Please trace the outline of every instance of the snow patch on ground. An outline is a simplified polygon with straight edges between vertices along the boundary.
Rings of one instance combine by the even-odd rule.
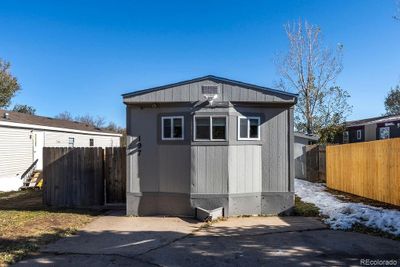
[[[329,224],[332,229],[349,229],[358,223],[366,226],[384,231],[400,237],[400,211],[396,210],[386,209],[358,203],[347,202],[340,200],[333,195],[325,191],[324,191],[326,187],[322,184],[313,183],[298,179],[295,179],[295,193],[305,202],[311,203],[317,206],[320,210],[321,215],[326,216],[325,223]]]

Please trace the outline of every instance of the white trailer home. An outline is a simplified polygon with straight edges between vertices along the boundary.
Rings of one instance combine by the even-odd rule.
[[[116,133],[101,129],[82,123],[32,115],[10,111],[0,110],[0,191],[6,191],[17,190],[23,185],[22,176],[26,175],[34,170],[38,171],[42,170],[42,157],[43,147],[120,147],[120,142],[121,134]]]

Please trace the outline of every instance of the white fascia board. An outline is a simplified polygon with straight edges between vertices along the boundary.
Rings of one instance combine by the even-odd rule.
[[[106,136],[121,137],[122,137],[122,134],[110,133],[106,133],[90,131],[77,130],[73,129],[57,127],[44,126],[40,125],[30,124],[19,123],[11,122],[0,121],[0,126],[12,127],[30,129],[46,130],[51,131],[65,132],[72,133],[76,133],[92,135]]]

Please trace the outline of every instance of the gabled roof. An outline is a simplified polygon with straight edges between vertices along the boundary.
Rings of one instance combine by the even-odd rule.
[[[373,117],[365,119],[350,121],[346,122],[346,126],[349,127],[360,126],[369,124],[382,123],[391,121],[400,120],[400,115],[384,115],[386,116]]]
[[[98,128],[87,124],[78,122],[58,119],[47,117],[33,115],[17,112],[12,111],[0,110],[0,125],[2,125],[2,122],[7,123],[14,123],[35,125],[42,126],[58,128],[68,129],[80,131],[92,132],[108,134],[112,134],[119,135],[119,134],[112,131],[107,130]],[[9,113],[6,119],[5,113]]]
[[[273,93],[278,94],[294,97],[298,97],[298,94],[288,92],[280,90],[273,89],[266,87],[238,81],[225,78],[219,77],[212,75],[208,75],[206,76],[200,77],[192,79],[179,82],[151,88],[136,91],[129,93],[122,94],[123,98],[126,98],[153,92],[170,88],[183,85],[209,80],[219,83],[223,83],[228,84],[244,87],[256,90],[265,91]]]

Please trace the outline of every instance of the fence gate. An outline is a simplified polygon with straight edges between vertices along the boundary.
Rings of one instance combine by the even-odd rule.
[[[125,148],[118,147],[110,148],[105,149],[104,173],[105,179],[105,188],[106,204],[110,204],[125,203],[126,201],[126,152]]]
[[[110,148],[98,148],[94,147],[84,148],[75,148],[45,147],[43,150],[43,160],[44,166],[43,170],[44,188],[43,201],[46,205],[62,207],[83,207],[100,206],[107,204],[126,203],[126,150],[124,147]]]
[[[326,147],[322,145],[310,145],[306,146],[306,179],[312,182],[323,181],[327,180],[326,179]]]

